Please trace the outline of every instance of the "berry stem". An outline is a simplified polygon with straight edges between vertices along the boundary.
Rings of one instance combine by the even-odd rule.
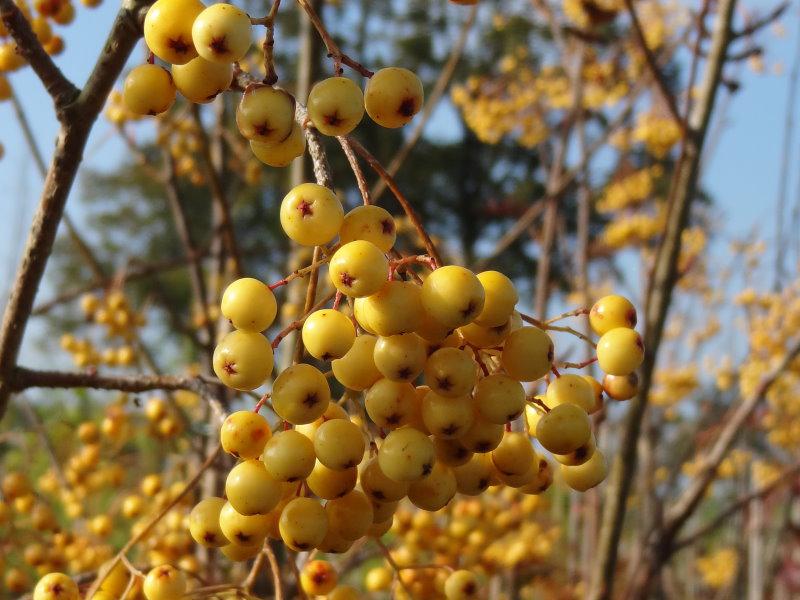
[[[372,204],[370,192],[366,179],[351,145],[348,139],[343,136],[336,136],[339,142],[351,168],[355,176],[358,187],[361,194],[364,206]]]
[[[594,357],[585,361],[576,363],[572,362],[564,362],[559,366],[563,369],[570,368],[578,369],[582,369],[598,361],[597,357]]]
[[[571,317],[585,315],[589,315],[590,309],[586,307],[581,307],[564,313],[558,316],[545,320],[544,323],[546,325]]]
[[[276,335],[271,344],[273,350],[277,348],[281,341],[293,331],[301,328],[308,316],[313,312],[321,308],[326,304],[335,296],[331,293],[307,311],[305,313],[300,319],[294,321],[288,325]]]
[[[296,270],[285,277],[268,286],[270,290],[274,290],[291,282],[296,279],[304,277],[309,273],[319,268],[320,266],[329,262],[333,253],[326,251],[326,255],[322,258],[313,262],[307,266]]]
[[[332,305],[333,310],[338,310],[340,304],[343,297],[343,295],[341,291],[337,291],[334,300],[333,307]]]
[[[263,406],[268,404],[268,401],[271,395],[270,393],[266,393],[260,398],[254,407],[253,412],[258,413]]]
[[[557,368],[555,364],[551,365],[551,370],[554,375],[558,378],[562,377],[561,376],[561,375]]]

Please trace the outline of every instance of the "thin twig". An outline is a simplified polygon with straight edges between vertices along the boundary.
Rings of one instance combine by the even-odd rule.
[[[340,136],[336,137],[341,146],[351,168],[355,176],[362,199],[364,205],[368,205],[372,203],[369,189],[363,172],[354,153],[350,143],[346,137]]]

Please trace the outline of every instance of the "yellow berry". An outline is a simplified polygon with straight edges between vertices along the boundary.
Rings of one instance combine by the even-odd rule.
[[[383,208],[375,205],[363,205],[355,208],[346,214],[339,233],[340,241],[344,244],[357,240],[364,240],[372,243],[385,253],[393,247],[396,239],[396,226],[393,218],[390,213]]]
[[[171,71],[174,85],[185,98],[191,102],[199,104],[204,104],[212,101],[221,93],[230,87],[233,76],[232,64],[211,62],[201,57],[195,57],[184,64],[172,66]]]
[[[273,322],[277,313],[277,305],[274,294],[267,285],[254,278],[241,278],[231,283],[224,291],[221,302],[221,311],[224,317],[228,319],[234,328],[254,332],[260,332],[268,328]]]
[[[217,3],[206,8],[196,17],[192,26],[192,38],[196,49],[199,55],[209,61],[219,63],[231,63],[240,61],[246,55],[251,43],[251,25],[249,15],[234,5],[225,3]]]
[[[241,562],[250,560],[256,557],[263,549],[263,541],[257,541],[259,542],[249,545],[243,545],[232,543],[224,546],[220,549],[223,555],[230,560],[236,562]]]
[[[144,595],[147,600],[173,600],[184,595],[187,586],[185,577],[183,573],[170,565],[163,565],[150,570],[145,578],[142,589]]]
[[[401,127],[410,121],[422,108],[424,96],[423,88],[419,79],[414,73],[407,69],[395,67],[387,67],[376,72],[368,81],[364,95],[365,108],[371,119],[383,127],[392,128]]]
[[[417,329],[422,319],[421,288],[413,282],[393,280],[385,283],[380,290],[364,299],[359,315],[366,320],[370,329],[382,336],[389,336],[411,332]]]
[[[615,400],[627,400],[634,397],[638,393],[639,379],[637,373],[631,373],[625,376],[605,375],[603,379],[601,391],[603,390],[607,393],[609,397]]]
[[[236,330],[226,335],[220,342],[215,349],[213,357],[213,365],[215,373],[224,384],[234,389],[243,390],[252,390],[262,385],[267,379],[272,371],[274,360],[273,352],[270,344],[261,333]]]
[[[250,459],[242,462],[235,466],[228,474],[225,485],[225,494],[234,510],[243,515],[266,514],[276,507],[281,498],[283,490],[280,482],[273,478],[260,460]]]
[[[563,455],[555,454],[553,455],[557,462],[563,465],[574,466],[581,465],[590,460],[596,450],[596,441],[594,435],[591,435],[588,442],[568,454]]]
[[[592,387],[582,375],[565,374],[552,380],[548,386],[545,396],[545,402],[549,408],[568,402],[579,406],[588,413],[592,412],[596,403],[595,394]]]
[[[295,430],[287,430],[276,433],[267,443],[263,452],[262,459],[267,470],[273,478],[279,481],[292,482],[304,479],[312,472],[316,459],[314,445],[309,438]]]
[[[381,471],[389,478],[401,482],[411,482],[421,479],[430,473],[435,463],[435,450],[432,442],[424,433],[412,428],[402,428],[391,431],[383,441],[379,449],[378,458]]]
[[[462,465],[453,467],[453,471],[456,478],[457,487],[457,491],[462,494],[470,496],[477,496],[486,490],[492,482],[492,466],[490,458],[485,454],[474,454],[467,462]]]
[[[310,490],[319,497],[325,499],[331,499],[340,497],[351,491],[355,486],[358,476],[356,467],[352,467],[340,470],[331,469],[317,461],[310,475],[307,477],[306,482]]]
[[[220,434],[220,441],[224,450],[235,457],[245,459],[258,458],[272,435],[269,424],[264,417],[255,412],[242,410],[229,414],[223,423]]]
[[[340,311],[329,309],[315,311],[303,322],[302,333],[302,340],[307,351],[315,358],[326,361],[343,357],[351,349],[356,337],[356,332],[351,320]]]
[[[484,306],[485,296],[484,288],[474,273],[462,267],[452,265],[439,268],[430,273],[423,283],[421,294],[422,306],[433,318],[446,327],[455,328],[472,322],[481,312]]]
[[[156,115],[167,111],[174,103],[176,91],[170,72],[160,66],[148,64],[144,64],[133,69],[128,75],[125,80],[123,92],[124,101],[130,111],[138,115]]]
[[[342,496],[331,500],[326,503],[325,510],[328,516],[329,528],[338,536],[348,540],[355,540],[365,535],[372,524],[374,515],[371,502],[363,492],[357,490],[353,490]]]
[[[503,425],[491,422],[481,417],[474,419],[472,426],[463,434],[458,439],[459,443],[465,447],[469,451],[477,453],[486,453],[495,449],[502,440],[504,431]]]
[[[296,551],[304,551],[312,549],[322,542],[328,530],[328,521],[327,514],[317,500],[311,498],[299,497],[290,501],[284,508],[280,516],[279,525],[281,537],[287,546]]]
[[[236,121],[239,131],[245,138],[269,145],[275,145],[287,139],[290,135],[295,124],[295,98],[285,90],[267,85],[259,84],[250,86],[244,92],[236,112]]]
[[[426,345],[420,337],[413,333],[406,333],[379,338],[375,346],[373,357],[375,365],[385,378],[395,381],[414,381],[423,370],[427,360]]]
[[[595,450],[590,459],[582,464],[575,466],[570,466],[562,464],[560,468],[562,476],[569,487],[577,491],[584,492],[598,485],[604,480],[607,474],[607,465],[605,457],[599,450]]]
[[[378,427],[386,429],[395,429],[409,422],[416,393],[414,388],[410,383],[390,380],[386,378],[382,378],[373,384],[365,394],[365,408],[370,418]]]
[[[517,291],[509,278],[498,271],[487,271],[478,273],[477,277],[484,289],[485,295],[484,307],[474,320],[476,324],[486,327],[498,327],[507,323],[513,312],[518,299]]]
[[[398,501],[403,498],[407,494],[409,483],[391,479],[382,471],[377,456],[366,463],[360,474],[360,483],[363,490],[369,497],[375,501],[382,502],[391,502]]]
[[[359,335],[355,340],[349,351],[340,359],[332,360],[331,365],[334,376],[338,382],[347,388],[358,391],[362,391],[368,388],[382,376],[374,364],[374,350],[377,340],[374,336],[366,335]]]
[[[506,432],[499,445],[492,452],[492,461],[496,469],[503,475],[521,475],[528,471],[536,458],[531,442],[526,434],[519,432]]]
[[[467,432],[474,422],[474,414],[471,399],[468,394],[460,397],[447,397],[440,395],[433,391],[429,391],[422,400],[422,419],[429,432],[438,438],[447,439],[458,438]]]
[[[387,283],[388,269],[388,262],[382,251],[369,241],[357,240],[345,244],[338,249],[331,259],[329,267],[329,274],[331,282],[341,293],[354,298],[369,296],[379,291]]]
[[[325,411],[331,398],[330,389],[326,378],[319,370],[309,364],[297,364],[286,369],[275,380],[272,390],[272,402],[275,412],[283,419],[293,424],[303,424],[310,423],[322,415]]]
[[[592,307],[589,314],[590,325],[597,335],[603,335],[614,328],[623,327],[632,329],[636,326],[637,320],[636,310],[632,303],[627,299],[618,295],[608,295],[598,300]]]
[[[445,507],[455,495],[457,490],[457,482],[452,467],[437,462],[433,467],[432,472],[422,479],[411,483],[409,487],[408,496],[410,501],[419,508],[429,511],[436,511]]]
[[[536,327],[524,327],[510,333],[505,342],[501,357],[501,363],[508,375],[519,381],[533,381],[546,375],[550,370],[554,355],[554,348],[553,343],[548,334]]]
[[[617,327],[603,334],[597,344],[597,357],[600,368],[607,374],[618,376],[626,376],[636,370],[641,364],[644,358],[644,344],[639,334],[631,328]]]
[[[293,126],[290,134],[286,139],[275,144],[264,144],[255,140],[250,141],[251,150],[258,160],[267,165],[275,167],[283,167],[287,166],[296,158],[300,157],[305,152],[306,146],[306,138],[302,127],[295,123]]]
[[[360,428],[348,419],[333,419],[323,423],[315,432],[313,441],[315,453],[319,461],[328,468],[335,470],[344,470],[358,465],[363,458],[365,447],[364,436]]]
[[[170,64],[184,64],[198,55],[192,39],[192,26],[196,17],[204,10],[205,6],[198,0],[158,0],[148,9],[144,22],[144,38],[149,49],[160,59]]]
[[[447,578],[445,582],[444,589],[445,596],[447,600],[469,600],[478,597],[479,587],[477,577],[471,572],[463,569],[452,572]]]
[[[188,524],[189,531],[193,539],[199,544],[206,547],[221,547],[230,543],[228,539],[223,534],[219,524],[221,511],[225,504],[225,500],[217,497],[209,497],[202,500],[196,505],[193,508],[189,515]]]
[[[364,114],[364,100],[362,91],[353,81],[345,77],[331,77],[314,85],[309,93],[307,106],[309,118],[317,129],[325,135],[334,136],[343,136],[348,134],[358,125]]]
[[[270,516],[258,514],[252,515],[243,515],[237,512],[230,503],[226,502],[220,511],[219,524],[222,533],[231,543],[242,546],[250,546],[261,543],[266,537],[270,523]]]
[[[569,454],[588,442],[591,434],[591,425],[587,413],[577,405],[570,403],[564,403],[556,406],[540,418],[536,428],[536,437],[543,447],[554,454]]]
[[[313,596],[320,596],[329,594],[336,587],[338,580],[337,572],[329,562],[321,560],[314,560],[306,562],[300,575],[300,583],[304,592]]]
[[[525,392],[521,384],[516,380],[502,374],[493,374],[479,380],[475,389],[475,406],[477,413],[490,422],[502,425],[517,418],[522,412],[525,406]]]
[[[469,354],[465,351],[457,348],[445,347],[436,351],[429,357],[424,369],[425,383],[437,394],[450,398],[457,398],[470,393],[477,380],[477,365]]]
[[[283,229],[287,236],[301,245],[310,246],[324,245],[332,240],[338,232],[343,220],[343,210],[341,202],[335,194],[327,188],[313,183],[304,183],[293,188],[283,199],[280,209],[280,221]]]

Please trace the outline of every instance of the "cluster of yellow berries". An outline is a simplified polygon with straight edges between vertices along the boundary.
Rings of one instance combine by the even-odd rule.
[[[61,347],[72,355],[76,367],[96,366],[100,365],[126,367],[133,365],[137,358],[137,353],[133,345],[138,329],[146,323],[145,316],[131,308],[123,293],[119,291],[112,291],[102,298],[92,294],[85,294],[80,301],[82,311],[87,321],[105,327],[106,337],[110,339],[121,338],[124,344],[99,350],[90,339],[78,338],[71,334],[64,334],[61,339]]]
[[[598,212],[605,214],[639,206],[646,201],[652,198],[655,182],[663,176],[663,167],[659,165],[654,165],[624,175],[613,181],[606,187],[596,205]]]

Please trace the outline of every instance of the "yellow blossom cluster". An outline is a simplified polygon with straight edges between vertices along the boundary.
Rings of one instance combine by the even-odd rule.
[[[622,0],[563,0],[563,9],[565,17],[579,27],[585,28],[606,23],[614,19],[617,13],[624,9],[624,4]]]
[[[637,246],[651,241],[663,232],[666,220],[664,211],[659,207],[655,214],[651,214],[642,212],[622,215],[607,225],[602,234],[602,241],[611,248],[622,248],[628,246]]]
[[[671,117],[653,111],[638,114],[636,122],[631,135],[632,140],[643,144],[648,152],[656,158],[662,158],[681,140],[681,131],[679,126]]]
[[[701,557],[696,560],[696,567],[704,584],[708,587],[714,589],[719,589],[724,588],[731,584],[733,581],[738,569],[738,555],[735,549],[731,548],[721,548]]]
[[[620,177],[608,185],[596,205],[598,212],[605,214],[622,210],[628,208],[636,207],[652,197],[655,180],[663,176],[663,167],[659,165],[652,165],[635,171]]]
[[[683,366],[670,368],[666,367],[658,369],[655,374],[654,385],[650,393],[650,401],[656,406],[667,406],[676,404],[694,392],[700,385],[698,369],[695,363]]]

